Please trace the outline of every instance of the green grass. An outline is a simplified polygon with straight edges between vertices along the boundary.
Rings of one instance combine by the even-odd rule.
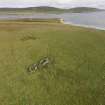
[[[0,25],[0,105],[105,105],[105,31],[102,31],[77,27],[66,25],[55,23],[46,23],[24,22],[1,22]],[[29,65],[35,63],[40,59],[47,56],[49,56],[55,59],[55,64],[50,66],[49,68],[40,70],[29,74],[26,69]],[[26,39],[28,40],[21,40]]]
[[[61,19],[59,18],[55,18],[45,19],[41,19],[35,18],[37,19],[32,18],[28,19],[30,18],[24,18],[22,19],[16,19],[12,20],[14,19],[10,20],[1,20],[1,22],[10,22],[8,23],[13,22],[33,22],[37,23],[35,22],[44,23],[42,22],[47,23],[61,23]]]

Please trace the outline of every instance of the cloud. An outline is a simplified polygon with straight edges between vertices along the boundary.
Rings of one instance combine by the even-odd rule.
[[[104,3],[105,5],[105,0],[0,0],[0,7],[20,7],[35,6],[39,6],[43,5],[50,6],[62,7],[67,8],[79,6],[90,6],[94,7],[105,8]]]

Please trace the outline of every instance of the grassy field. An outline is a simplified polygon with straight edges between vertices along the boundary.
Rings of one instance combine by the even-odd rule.
[[[19,22],[17,23],[24,22],[28,22],[29,23],[30,22],[31,23],[33,22],[38,23],[36,22],[41,23],[63,23],[63,19],[59,18],[51,18],[47,19],[46,18],[44,19],[43,19],[39,18],[41,19],[35,18],[37,19],[32,18],[28,19],[30,18],[25,18],[21,19],[16,19],[12,20],[14,19],[8,20],[0,20],[0,23],[11,23],[12,21],[12,23],[16,22],[14,23]]]
[[[105,31],[102,31],[77,27],[55,23],[46,23],[24,22],[0,22],[0,105],[105,105]],[[40,59],[44,57],[50,57],[54,59],[54,63],[47,68],[42,69],[37,71],[33,73],[27,73],[27,67],[31,64],[36,63]]]

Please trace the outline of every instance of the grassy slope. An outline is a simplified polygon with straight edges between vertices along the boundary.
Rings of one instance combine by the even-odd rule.
[[[19,22],[21,23],[10,23],[2,22],[0,25],[0,104],[3,105],[104,105],[105,103],[105,31],[101,31],[95,30],[76,27],[61,24],[35,23]],[[26,67],[31,64],[35,62],[45,56],[50,56],[55,58],[55,66],[50,67],[46,69],[36,72],[32,74],[28,74],[26,71]],[[24,41],[20,39],[30,35],[38,38],[35,40],[28,40]]]

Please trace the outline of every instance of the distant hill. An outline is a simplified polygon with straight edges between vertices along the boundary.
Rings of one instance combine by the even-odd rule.
[[[63,10],[63,9],[52,7],[45,6],[41,6],[39,7],[32,7],[26,8],[24,9],[32,10],[45,11],[58,11]]]
[[[38,7],[34,7],[22,8],[0,8],[0,12],[52,12],[56,13],[54,12],[60,13],[65,12],[78,13],[85,12],[89,12],[102,11],[102,9],[93,8],[87,7],[79,7],[67,9],[58,8],[54,7],[42,6]]]
[[[77,8],[73,8],[69,9],[69,12],[79,13],[84,12],[91,12],[100,11],[104,11],[101,9],[96,8],[84,7],[75,7]]]
[[[34,7],[20,8],[0,8],[0,11],[11,11],[9,12],[14,11],[20,11],[18,12],[22,11],[20,12],[24,11],[22,12],[26,11],[29,12],[27,11],[34,12],[51,12],[62,11],[66,9],[62,9],[53,7],[43,6],[39,6],[41,7]]]

